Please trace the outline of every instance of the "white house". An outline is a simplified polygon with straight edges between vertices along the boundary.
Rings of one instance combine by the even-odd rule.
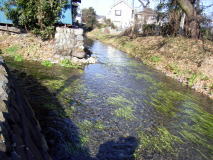
[[[133,13],[133,8],[129,5],[127,1],[123,0],[118,0],[120,1],[115,2],[110,9],[110,10],[107,16],[107,19],[109,19],[113,22],[115,26],[122,30],[127,28],[131,26],[133,23],[134,18]]]

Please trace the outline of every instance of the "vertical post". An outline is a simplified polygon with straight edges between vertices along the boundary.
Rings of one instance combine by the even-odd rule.
[[[134,18],[135,10],[135,0],[132,0],[132,18]]]

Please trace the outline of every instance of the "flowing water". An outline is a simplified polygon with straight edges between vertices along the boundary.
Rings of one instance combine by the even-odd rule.
[[[31,74],[39,79],[40,83],[49,88],[50,92],[53,92],[57,98],[65,113],[76,127],[78,131],[79,141],[80,146],[86,148],[88,153],[83,157],[87,157],[84,159],[115,160],[146,159],[163,159],[194,160],[213,159],[213,101],[204,96],[193,91],[175,81],[152,69],[122,52],[114,48],[97,41],[89,41],[88,46],[93,55],[97,57],[99,63],[87,65],[84,69],[74,69],[55,67],[47,68],[34,64],[33,66],[23,62],[17,68],[24,70],[27,74]],[[74,147],[67,145],[69,154],[77,154]],[[7,60],[10,67],[14,67],[11,61]],[[37,72],[32,74],[33,70]]]

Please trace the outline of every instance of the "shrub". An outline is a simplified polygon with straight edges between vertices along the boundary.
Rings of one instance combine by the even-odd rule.
[[[52,38],[52,36],[55,30],[54,25],[56,23],[57,23],[61,13],[63,7],[66,7],[67,1],[68,0],[62,0],[64,1],[58,0],[41,0],[37,1],[33,0],[8,0],[8,1],[5,5],[4,9],[6,14],[8,18],[12,20],[15,25],[25,29],[28,30],[32,31],[38,35],[39,35],[44,39]]]

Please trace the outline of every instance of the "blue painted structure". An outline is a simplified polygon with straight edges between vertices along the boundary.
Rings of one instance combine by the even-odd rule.
[[[73,24],[72,6],[72,1],[74,0],[69,0],[68,4],[62,9],[62,13],[60,18],[59,23],[71,25]],[[0,23],[3,24],[13,24],[13,22],[7,18],[4,11],[0,10]],[[8,1],[9,0],[0,0],[0,8],[4,6],[4,3]]]
[[[0,23],[5,24],[12,24],[13,22],[7,18],[4,11],[0,10],[0,18]],[[3,7],[5,2],[9,1],[7,0],[0,0],[0,8],[1,10],[1,7]]]
[[[69,0],[68,4],[62,9],[62,14],[60,18],[59,23],[72,25],[73,23],[72,8],[72,1],[74,0]]]

